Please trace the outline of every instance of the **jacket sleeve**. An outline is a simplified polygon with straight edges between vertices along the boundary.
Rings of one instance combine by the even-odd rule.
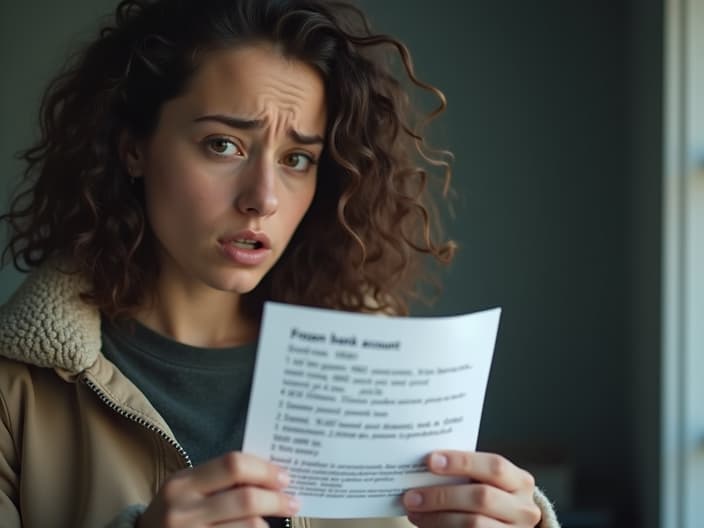
[[[104,528],[135,528],[137,521],[146,508],[146,505],[137,504],[126,507]]]
[[[0,524],[5,528],[21,528],[21,520],[18,508],[19,492],[19,476],[17,450],[11,432],[11,427],[8,409],[2,393],[0,393]]]
[[[533,498],[537,506],[540,508],[542,516],[541,521],[537,528],[561,528],[552,504],[540,489],[536,487]]]

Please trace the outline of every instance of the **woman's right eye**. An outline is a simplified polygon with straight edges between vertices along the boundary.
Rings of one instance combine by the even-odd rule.
[[[206,140],[206,145],[210,152],[220,157],[243,156],[242,152],[235,142],[228,138],[222,137],[213,137]]]

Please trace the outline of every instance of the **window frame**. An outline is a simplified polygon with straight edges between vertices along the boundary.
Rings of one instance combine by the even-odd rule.
[[[700,494],[704,486],[704,384],[700,382],[704,375],[704,95],[704,5],[704,0],[665,0],[665,69],[663,213],[663,291],[662,394],[661,472],[662,476],[661,526],[665,528],[695,528],[695,521],[704,518],[704,503]]]

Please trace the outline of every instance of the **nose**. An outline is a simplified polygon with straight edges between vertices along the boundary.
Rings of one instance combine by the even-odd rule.
[[[250,159],[244,171],[239,174],[235,202],[235,206],[242,214],[250,216],[269,216],[277,211],[279,203],[276,185],[276,171],[274,163],[262,157]]]

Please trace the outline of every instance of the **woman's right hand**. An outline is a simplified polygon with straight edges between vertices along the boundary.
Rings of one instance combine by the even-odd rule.
[[[286,517],[294,515],[298,509],[297,501],[281,491],[288,485],[288,476],[284,470],[256,456],[238,452],[231,452],[198,466],[177,472],[167,480],[138,521],[137,528],[184,528],[207,527],[215,525],[219,527],[267,528],[264,516]]]

